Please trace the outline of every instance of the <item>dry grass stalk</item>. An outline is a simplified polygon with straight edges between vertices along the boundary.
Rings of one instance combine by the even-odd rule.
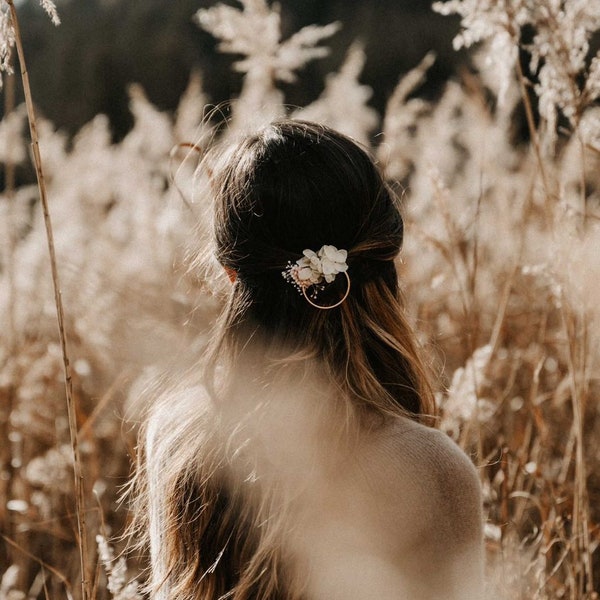
[[[77,522],[78,545],[81,573],[82,596],[83,600],[91,598],[89,580],[87,576],[87,542],[85,518],[85,502],[83,473],[79,450],[76,411],[64,320],[64,314],[51,219],[49,209],[38,135],[35,113],[16,9],[13,0],[7,0],[15,33],[15,40],[20,67],[29,124],[33,157],[47,238],[53,285],[64,371],[66,399],[71,443],[73,454],[73,464],[75,495],[75,506]]]
[[[9,300],[8,304],[10,308],[8,316],[8,333],[10,348],[13,349],[16,343],[16,330],[13,310],[15,293],[14,286],[14,253],[15,241],[12,216],[16,182],[15,175],[15,166],[14,161],[8,159],[4,165],[5,187],[4,191],[8,205],[8,217],[5,224],[6,228],[5,233],[7,243],[7,247],[4,264],[2,265],[6,270],[8,282]],[[11,114],[15,108],[15,83],[14,74],[10,74],[7,78],[5,86],[4,96],[5,100],[4,107],[4,114],[7,115]]]
[[[569,314],[567,302],[563,302],[561,313],[563,329],[568,343],[569,379],[571,390],[573,417],[572,430],[575,443],[574,501],[573,510],[573,548],[576,559],[576,563],[581,565],[580,571],[575,574],[579,594],[582,598],[584,593],[589,594],[593,593],[593,577],[591,539],[589,526],[590,522],[584,442],[584,419],[586,399],[585,378],[585,326],[581,325],[577,315]],[[578,338],[584,341],[577,342]]]
[[[520,61],[516,60],[516,66],[517,76],[526,117],[527,124],[539,169],[544,189],[544,195],[546,202],[546,218],[550,220],[551,210],[551,205],[550,201],[552,196],[545,165],[542,155],[538,133],[535,123],[533,107],[529,96],[528,89],[529,82],[525,77]]]
[[[72,600],[73,598],[70,583],[62,573],[26,550],[18,545],[12,540],[2,535],[0,535],[6,544],[13,547],[20,552],[39,564],[43,570],[47,571],[56,577],[64,586],[64,592],[66,595],[67,600]],[[49,597],[47,593],[45,597]]]
[[[15,171],[15,163],[11,160],[7,160],[4,166],[5,187],[4,192],[7,204],[7,217],[5,221],[3,234],[6,241],[6,249],[3,257],[2,268],[6,274],[7,281],[8,303],[7,326],[6,331],[10,356],[15,356],[17,335],[14,311],[16,295],[14,273],[15,266],[14,262],[15,239],[13,226],[14,221]],[[15,385],[10,385],[6,395],[6,404],[0,411],[0,435],[3,440],[11,440],[10,416],[13,410],[15,401]],[[15,84],[14,73],[7,76],[4,92],[4,110],[5,116],[11,114],[15,107]],[[11,468],[11,450],[10,445],[5,443],[0,449],[0,464]],[[0,524],[6,523],[6,530],[10,530],[12,535],[15,535],[14,525],[11,521],[7,508],[3,505],[0,511]],[[11,491],[12,481],[3,481],[0,487],[0,494],[8,498]]]

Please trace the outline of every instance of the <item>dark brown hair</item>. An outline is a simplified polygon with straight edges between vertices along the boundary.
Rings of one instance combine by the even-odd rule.
[[[234,352],[233,346],[246,343],[249,329],[258,329],[262,338],[288,348],[291,352],[313,352],[347,396],[362,412],[377,415],[402,413],[426,422],[435,411],[430,384],[403,312],[395,262],[403,241],[403,223],[397,200],[367,152],[349,138],[322,125],[291,120],[275,122],[257,134],[247,137],[225,155],[225,162],[213,178],[216,199],[215,222],[216,253],[219,263],[238,274],[215,350],[215,357]],[[297,261],[305,248],[316,251],[326,244],[348,250],[348,274],[352,286],[347,299],[336,309],[317,310],[281,276],[288,263]],[[334,303],[344,295],[348,281],[340,275],[319,294],[318,303]]]
[[[337,400],[360,427],[371,429],[401,416],[428,423],[434,415],[434,400],[413,334],[403,313],[395,262],[403,241],[403,223],[397,202],[368,153],[352,140],[322,125],[287,120],[276,122],[207,158],[215,201],[214,236],[216,257],[222,266],[237,274],[225,309],[217,326],[202,383],[216,404],[227,403],[227,384],[238,379],[242,364],[268,379],[273,360],[298,366],[303,361],[318,365]],[[200,409],[193,390],[163,395],[146,430],[146,455],[137,477],[137,511],[150,519],[153,561],[153,588],[158,597],[181,600],[215,600],[226,597],[236,600],[289,600],[302,598],[301,585],[296,585],[278,539],[288,534],[285,515],[272,510],[273,482],[239,486],[231,476],[232,464],[216,424],[220,419]],[[305,249],[319,250],[324,244],[346,249],[350,290],[344,302],[328,311],[313,307],[282,275],[288,264],[298,260]],[[334,304],[346,294],[348,281],[339,275],[318,294],[318,304]]]

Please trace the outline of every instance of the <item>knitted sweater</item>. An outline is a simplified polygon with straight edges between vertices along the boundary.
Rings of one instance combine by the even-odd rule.
[[[289,595],[309,600],[436,600],[480,600],[483,596],[483,556],[481,495],[477,472],[466,455],[445,434],[400,416],[383,426],[351,433],[353,428],[344,426],[341,406],[331,395],[331,390],[304,385],[291,390],[252,392],[246,385],[244,398],[217,409],[206,393],[198,387],[172,398],[152,415],[147,432],[146,446],[150,501],[150,529],[153,579],[159,590],[154,598],[173,599],[163,544],[166,525],[163,521],[165,506],[164,471],[175,463],[187,464],[193,459],[202,473],[207,438],[229,450],[225,461],[239,493],[260,508],[257,523],[287,562],[285,571],[292,574],[289,585],[303,588],[301,592]],[[207,435],[217,429],[222,435]]]

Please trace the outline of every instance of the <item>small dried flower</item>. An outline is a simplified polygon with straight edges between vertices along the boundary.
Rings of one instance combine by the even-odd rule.
[[[50,18],[53,24],[56,26],[60,25],[61,22],[57,12],[56,6],[53,0],[40,0],[40,4],[46,12]]]
[[[287,269],[282,272],[283,277],[288,281],[296,286],[300,290],[313,286],[318,286],[324,282],[329,283],[333,282],[337,274],[347,271],[348,267],[346,263],[347,255],[347,251],[342,249],[338,250],[335,246],[329,245],[324,245],[317,253],[307,248],[303,252],[303,257],[298,260],[295,264],[289,264]]]
[[[14,25],[12,19],[10,8],[4,1],[0,5],[0,72],[13,73],[12,63],[11,65],[12,49],[16,42]],[[58,26],[60,21],[55,4],[53,0],[40,0],[40,4],[50,18],[54,25]],[[2,80],[0,76],[0,89],[2,89]]]
[[[142,596],[138,590],[138,584],[137,580],[127,582],[127,565],[124,557],[115,560],[114,552],[108,543],[105,537],[101,535],[97,535],[96,540],[98,548],[98,554],[104,568],[108,577],[108,583],[107,587],[112,596],[113,600],[141,600]]]
[[[339,250],[333,246],[329,245],[324,245],[321,249],[318,254],[321,260],[321,267],[324,278],[330,284],[338,273],[347,271],[348,265],[346,264],[347,254],[347,250]]]

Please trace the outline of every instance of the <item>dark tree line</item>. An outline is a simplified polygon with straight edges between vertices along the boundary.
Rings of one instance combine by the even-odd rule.
[[[64,0],[57,3],[63,25],[55,29],[36,2],[30,0],[19,9],[33,92],[40,111],[60,128],[72,134],[99,112],[109,115],[115,138],[120,139],[131,125],[126,89],[130,82],[140,83],[153,103],[163,110],[173,110],[187,84],[192,68],[203,72],[205,88],[212,101],[218,102],[236,95],[240,87],[240,76],[229,69],[234,57],[216,53],[215,40],[192,22],[192,16],[198,8],[212,6],[218,0]],[[286,88],[287,102],[304,106],[322,91],[324,74],[338,67],[349,44],[357,38],[365,42],[368,58],[362,80],[374,89],[373,105],[381,111],[400,75],[415,65],[431,48],[437,52],[438,60],[422,93],[435,94],[442,82],[455,71],[462,57],[453,52],[450,42],[458,26],[457,21],[432,13],[429,0],[281,0],[282,20],[285,36],[310,23],[324,24],[336,20],[343,22],[343,29],[330,40],[331,56],[308,65],[299,82]]]

